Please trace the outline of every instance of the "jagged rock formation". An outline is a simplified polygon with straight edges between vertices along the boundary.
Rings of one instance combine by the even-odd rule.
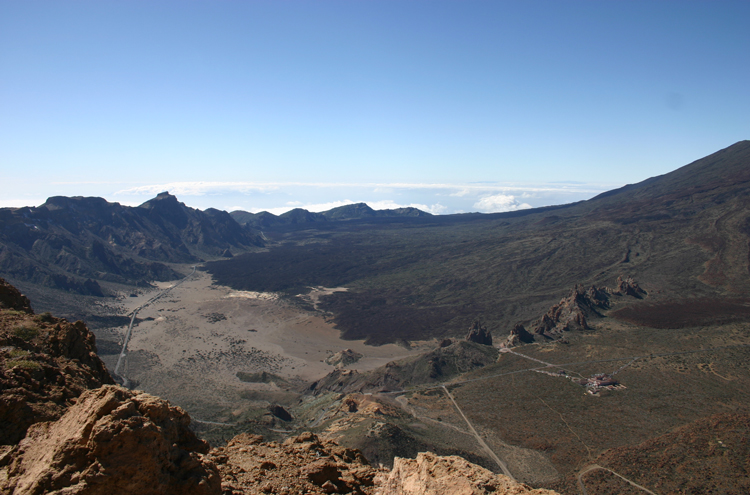
[[[136,493],[143,494],[221,494],[219,475],[215,465],[203,456],[209,449],[208,444],[196,438],[188,427],[190,420],[185,412],[156,397],[110,385],[106,385],[98,389],[85,392],[75,404],[58,421],[34,424],[30,429],[26,437],[8,456],[8,464],[0,480],[0,490],[9,494],[40,494],[44,493],[87,494]]]
[[[590,329],[586,318],[592,314],[600,315],[599,311],[609,308],[609,299],[606,289],[593,286],[587,289],[582,285],[576,285],[571,291],[568,296],[564,298],[557,304],[552,306],[539,322],[533,333],[552,339],[557,338],[563,332],[578,329]]]
[[[416,459],[395,458],[392,472],[379,475],[376,495],[441,495],[450,493],[452,495],[480,495],[484,494],[511,495],[533,494],[538,495],[553,495],[557,492],[544,489],[533,489],[524,484],[518,483],[503,475],[497,475],[458,456],[438,456],[428,452],[418,454]]]
[[[526,330],[524,326],[520,323],[517,323],[511,331],[509,336],[506,341],[506,342],[501,345],[503,347],[511,347],[525,343],[530,343],[534,342],[534,336]]]
[[[333,366],[337,368],[345,367],[358,361],[364,356],[360,353],[356,352],[351,349],[345,349],[334,354],[325,359],[325,363]]]
[[[35,316],[31,310],[28,300],[13,287],[0,278],[2,290],[0,297],[0,307],[13,308],[0,310],[0,444],[15,444],[23,438],[29,426],[40,421],[53,421],[61,417],[65,411],[85,390],[114,382],[96,353],[94,336],[81,321],[73,323],[46,314]]]
[[[492,337],[490,331],[478,321],[474,321],[467,335],[466,340],[470,342],[474,342],[479,344],[491,346],[492,344]]]
[[[575,330],[590,330],[588,319],[593,316],[598,317],[602,316],[601,312],[611,308],[610,295],[629,296],[641,299],[646,293],[632,277],[625,278],[621,275],[616,279],[616,288],[590,286],[587,290],[583,285],[578,284],[558,303],[554,305],[538,320],[532,334],[521,323],[517,323],[501,347],[511,347],[525,343],[532,343],[536,337],[553,340],[560,340],[564,332]]]
[[[627,295],[641,299],[646,293],[633,278],[629,276],[625,278],[621,275],[616,279],[616,288],[610,291],[611,293],[621,295]]]
[[[324,441],[311,433],[304,433],[280,443],[263,441],[262,437],[243,433],[230,441],[225,447],[212,450],[209,457],[219,468],[222,478],[222,489],[224,494],[235,495],[262,493],[293,494],[303,493],[312,495],[336,493],[371,494],[374,488],[373,479],[376,472],[358,450],[341,447],[333,441]]]

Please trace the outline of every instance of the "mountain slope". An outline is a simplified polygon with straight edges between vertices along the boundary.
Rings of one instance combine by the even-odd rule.
[[[244,251],[253,246],[263,245],[261,239],[250,230],[239,225],[225,212],[211,209],[204,211],[189,208],[166,192],[138,207],[129,207],[107,202],[103,198],[65,197],[51,197],[40,207],[8,208],[0,209],[0,273],[16,282],[27,283],[89,295],[104,295],[98,281],[137,285],[153,280],[170,280],[180,276],[165,263],[189,263],[198,261],[204,256],[219,257],[234,250]]]
[[[314,223],[314,229],[265,233],[284,244],[267,252],[244,255],[227,262],[209,263],[206,267],[220,283],[247,290],[305,291],[305,287],[346,285],[351,290],[333,294],[321,300],[324,308],[332,312],[345,337],[380,343],[460,334],[477,316],[501,334],[510,331],[518,321],[527,323],[541,315],[575,284],[610,285],[619,276],[634,276],[650,295],[651,302],[695,297],[714,298],[750,292],[750,278],[748,268],[750,142],[743,141],[663,176],[650,179],[571,205],[501,214],[415,218],[411,223],[384,224],[364,219],[349,223]]]

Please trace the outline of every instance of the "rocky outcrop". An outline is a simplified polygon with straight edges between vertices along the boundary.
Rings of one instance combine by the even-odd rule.
[[[467,335],[466,340],[470,342],[474,342],[479,344],[491,346],[492,344],[492,337],[490,331],[478,321],[474,321]]]
[[[10,494],[99,494],[128,493],[151,494],[221,494],[219,475],[215,465],[203,456],[209,449],[208,444],[196,438],[189,428],[190,418],[184,411],[159,398],[111,385],[106,385],[98,389],[87,391],[58,421],[39,423],[32,426],[24,440],[11,452],[1,480],[0,491]]]
[[[94,336],[82,322],[71,323],[64,319],[54,317],[48,314],[34,316],[25,300],[19,307],[25,311],[0,309],[0,444],[14,445],[24,437],[29,426],[40,421],[53,421],[61,417],[65,411],[84,391],[106,384],[114,383],[102,362],[97,355]]]
[[[26,313],[33,313],[30,303],[27,297],[22,294],[15,287],[4,280],[5,279],[0,278],[0,309],[8,309],[25,312]]]
[[[438,456],[428,452],[418,454],[416,459],[395,458],[393,470],[389,473],[378,475],[376,495],[441,495],[450,493],[452,495],[480,495],[484,494],[507,495],[533,494],[538,495],[553,495],[558,492],[542,489],[533,489],[524,484],[518,483],[503,475],[497,475],[486,469],[471,463],[458,456]]]
[[[221,473],[223,493],[229,495],[264,493],[303,493],[313,495],[337,493],[369,494],[373,493],[376,472],[358,450],[345,448],[332,441],[324,441],[311,433],[304,433],[280,443],[263,441],[262,437],[243,433],[230,441],[225,447],[212,450],[209,458],[218,466]]]
[[[631,276],[623,278],[621,274],[617,280],[615,289],[610,291],[611,293],[619,295],[627,295],[641,299],[640,298],[647,294]]]
[[[526,330],[524,326],[520,323],[517,323],[511,331],[505,343],[501,344],[501,347],[511,347],[522,344],[526,343],[530,343],[534,342],[534,336]]]
[[[337,368],[345,367],[358,361],[363,357],[363,354],[357,352],[350,349],[345,349],[334,354],[325,359],[325,363],[333,366]]]
[[[609,297],[606,289],[592,286],[587,289],[582,285],[576,285],[566,297],[550,308],[546,314],[541,317],[533,333],[551,339],[559,338],[563,332],[580,329],[585,330],[589,329],[587,318],[592,315],[600,315],[599,311],[609,308]]]

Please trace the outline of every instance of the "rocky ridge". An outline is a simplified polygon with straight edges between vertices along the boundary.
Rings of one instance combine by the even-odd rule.
[[[99,282],[142,285],[152,280],[170,280],[180,277],[167,263],[192,263],[207,257],[229,257],[233,250],[241,252],[264,243],[257,233],[238,224],[228,213],[213,209],[197,210],[180,203],[177,198],[165,192],[137,207],[128,207],[99,198],[79,197],[52,197],[39,207],[0,208],[0,272],[15,281],[87,295],[103,296],[105,292]]]
[[[510,347],[539,340],[564,340],[564,333],[573,330],[590,330],[589,319],[603,316],[602,312],[611,308],[610,295],[627,296],[641,299],[647,294],[631,276],[625,277],[621,275],[616,280],[615,288],[591,286],[587,288],[579,283],[558,303],[553,305],[534,325],[533,331],[529,332],[521,322],[517,323],[500,347]]]

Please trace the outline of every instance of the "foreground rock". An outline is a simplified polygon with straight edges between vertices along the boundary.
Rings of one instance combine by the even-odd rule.
[[[69,406],[86,390],[114,382],[96,353],[94,336],[82,322],[71,323],[64,319],[54,317],[48,314],[34,315],[27,299],[12,286],[0,278],[0,444],[15,445],[24,437],[29,426],[40,421],[52,421],[61,417]]]
[[[190,418],[184,411],[159,398],[111,385],[86,392],[58,421],[38,423],[29,428],[27,436],[5,458],[6,465],[0,472],[0,492],[10,494],[109,494],[122,493],[155,494],[220,494],[220,479],[216,466],[202,455],[209,451],[208,444],[196,438],[189,428]]]
[[[371,494],[374,489],[374,477],[377,473],[358,450],[345,448],[331,441],[322,441],[313,433],[304,433],[280,443],[263,441],[262,437],[243,433],[230,441],[226,447],[212,450],[210,457],[218,466],[221,472],[223,493],[235,495],[263,493],[288,494],[308,494],[312,495],[338,493]]]
[[[483,494],[510,495],[532,494],[539,495],[552,495],[558,493],[547,489],[533,489],[524,484],[518,483],[503,475],[497,475],[458,456],[440,456],[428,452],[418,454],[416,459],[395,458],[393,470],[388,474],[378,476],[376,495],[479,495]]]

